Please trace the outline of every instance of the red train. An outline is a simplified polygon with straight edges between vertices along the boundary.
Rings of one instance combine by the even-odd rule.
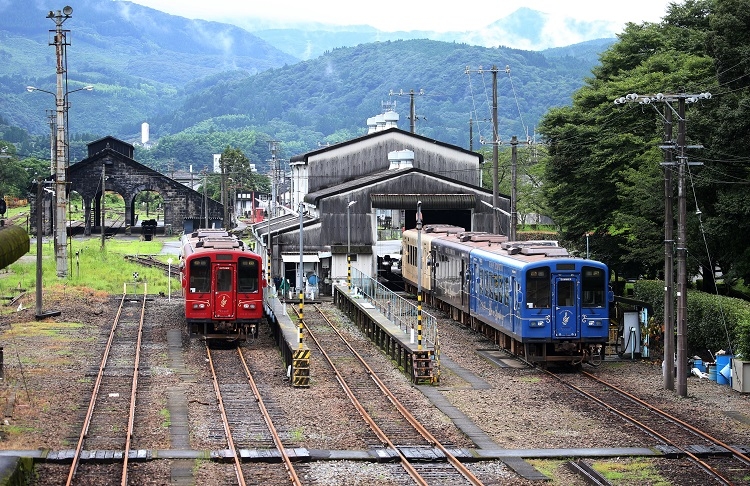
[[[207,339],[216,339],[228,341],[245,341],[250,337],[257,337],[259,324],[264,321],[263,292],[266,282],[263,276],[262,257],[246,248],[241,240],[223,230],[209,230],[201,229],[185,235],[181,238],[181,282],[185,298],[185,316],[189,334],[202,336]]]

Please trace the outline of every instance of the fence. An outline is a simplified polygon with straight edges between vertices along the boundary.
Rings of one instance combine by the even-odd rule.
[[[416,338],[418,320],[417,315],[417,306],[387,288],[369,276],[364,274],[356,268],[352,268],[352,290],[367,300],[392,322],[396,324],[406,333],[413,333]],[[438,334],[436,318],[422,310],[422,336],[423,342],[429,342],[435,347],[438,343]]]

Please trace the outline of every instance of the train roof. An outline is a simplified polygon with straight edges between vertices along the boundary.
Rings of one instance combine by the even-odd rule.
[[[229,233],[225,230],[217,229],[200,229],[188,234],[183,235],[182,240],[182,256],[187,257],[193,254],[217,250],[245,252],[255,254],[245,247],[244,242],[234,235]]]

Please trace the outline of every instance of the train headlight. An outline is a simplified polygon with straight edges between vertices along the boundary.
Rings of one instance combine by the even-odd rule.
[[[545,323],[544,321],[530,321],[530,327],[536,328],[543,327],[544,327]]]
[[[206,308],[206,304],[204,303],[193,303],[193,309],[197,309],[196,310],[200,309],[204,309]]]
[[[602,322],[603,321],[590,319],[591,320],[587,320],[587,325],[590,327],[600,327],[602,326]]]
[[[244,309],[253,310],[257,309],[256,308],[256,304],[254,303],[244,303],[243,306]]]

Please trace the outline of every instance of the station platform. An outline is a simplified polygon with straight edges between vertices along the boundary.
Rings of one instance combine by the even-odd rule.
[[[414,384],[431,384],[439,382],[439,355],[435,343],[430,343],[419,334],[415,318],[413,326],[404,326],[403,322],[397,322],[391,318],[394,314],[387,304],[382,305],[356,291],[351,291],[347,285],[334,285],[333,292],[333,303],[348,316],[368,338],[377,345],[398,364],[399,368],[409,375]]]
[[[297,323],[290,318],[288,306],[293,304],[280,301],[278,295],[272,287],[266,287],[264,298],[264,306],[275,341],[281,352],[283,361],[287,369],[288,378],[294,387],[308,387],[310,376],[310,351],[308,347],[303,341],[302,332]]]

